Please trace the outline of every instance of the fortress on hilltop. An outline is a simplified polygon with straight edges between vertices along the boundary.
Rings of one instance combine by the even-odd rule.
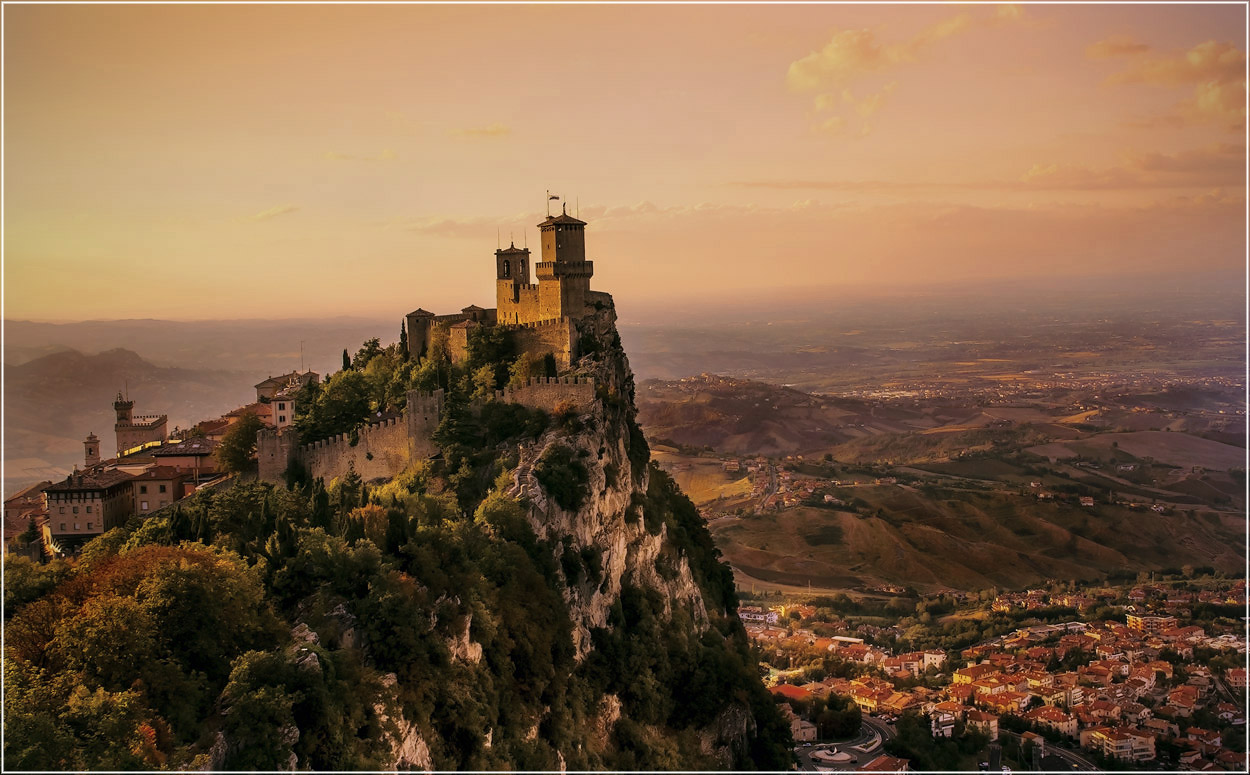
[[[593,262],[586,260],[584,222],[563,212],[557,216],[549,216],[538,225],[541,238],[541,261],[532,265],[529,248],[517,248],[514,244],[495,252],[496,286],[496,309],[484,309],[473,304],[457,314],[437,315],[420,308],[406,316],[409,352],[414,357],[424,357],[441,341],[445,341],[452,361],[457,364],[465,358],[469,330],[481,326],[503,325],[514,332],[518,352],[529,352],[537,356],[552,355],[559,369],[566,369],[578,356],[577,323],[590,311],[612,305],[610,294],[590,291]],[[537,283],[531,282],[531,268]]]
[[[528,353],[540,362],[550,358],[558,372],[567,372],[580,356],[582,334],[594,335],[599,328],[594,319],[613,312],[612,295],[589,290],[594,264],[586,259],[584,228],[588,224],[562,211],[560,215],[548,217],[539,224],[542,260],[532,265],[530,250],[513,245],[495,251],[496,309],[471,305],[454,314],[438,315],[420,308],[405,316],[409,356],[417,360],[444,352],[455,365],[466,361],[470,332],[479,327],[499,327],[511,333],[517,354]],[[409,391],[403,415],[381,415],[355,432],[304,444],[294,427],[260,430],[256,444],[260,479],[278,482],[294,462],[302,465],[311,476],[329,480],[354,470],[365,479],[391,477],[403,471],[413,460],[428,457],[438,452],[431,438],[440,420],[444,397],[441,389],[432,393]],[[585,409],[595,398],[595,384],[586,377],[565,376],[529,379],[524,385],[497,391],[494,399],[550,410],[560,403]]]

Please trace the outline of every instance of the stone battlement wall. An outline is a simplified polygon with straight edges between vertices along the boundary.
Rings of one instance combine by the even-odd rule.
[[[151,416],[139,416],[131,417],[132,421],[128,423],[115,423],[115,429],[134,428],[146,428],[167,421],[167,415],[153,415]]]
[[[515,324],[509,327],[513,334],[518,352],[527,352],[538,358],[543,358],[548,352],[553,355],[558,369],[563,370],[568,369],[575,355],[575,334],[576,328],[569,317],[529,323]]]
[[[297,455],[311,476],[323,478],[327,482],[343,476],[352,468],[365,480],[392,477],[405,469],[411,461],[406,422],[401,418],[390,418],[382,422],[365,426],[358,431],[358,443],[351,445],[351,434],[341,434],[332,438],[300,446]]]
[[[568,326],[571,322],[571,318],[566,317],[529,322],[508,324],[508,329],[538,329],[546,327],[559,326]]]
[[[575,377],[543,378],[530,380],[522,387],[507,389],[495,392],[496,399],[550,412],[560,403],[567,403],[581,409],[588,407],[595,399],[595,386],[593,380]]]
[[[351,432],[306,444],[300,444],[297,430],[293,428],[278,430],[262,429],[257,436],[257,453],[260,479],[267,481],[279,482],[292,462],[300,462],[312,478],[320,477],[327,481],[343,476],[352,468],[364,479],[391,478],[406,469],[413,460],[428,458],[438,450],[431,438],[440,421],[443,402],[443,390],[431,392],[409,391],[405,410],[400,417],[393,416],[364,426],[357,431],[357,444],[351,445]]]

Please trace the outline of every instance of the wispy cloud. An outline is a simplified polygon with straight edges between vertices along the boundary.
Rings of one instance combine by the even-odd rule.
[[[1017,180],[927,181],[848,180],[787,179],[731,181],[728,185],[736,187],[783,190],[823,190],[845,192],[910,192],[930,190],[956,190],[1043,191],[1172,189],[1234,187],[1244,185],[1245,147],[1234,143],[1218,143],[1175,153],[1144,152],[1133,150],[1123,151],[1119,164],[1097,167],[1074,164],[1036,163]]]
[[[1118,57],[1131,56],[1142,54],[1150,50],[1150,46],[1126,35],[1118,35],[1094,43],[1086,47],[1086,56],[1091,59],[1105,59]]]
[[[1246,64],[1245,52],[1230,44],[1207,40],[1184,52],[1140,58],[1132,66],[1111,76],[1107,82],[1114,84],[1142,84],[1168,88],[1192,88],[1192,97],[1178,104],[1166,115],[1138,122],[1138,126],[1179,126],[1199,124],[1214,124],[1239,133],[1245,128]]]
[[[897,85],[897,80],[856,100],[851,86],[871,75],[890,71],[902,65],[918,62],[938,43],[961,34],[977,26],[997,24],[1022,18],[1023,12],[1018,5],[999,6],[989,17],[965,12],[933,24],[907,40],[890,43],[879,40],[875,31],[867,29],[845,29],[836,31],[823,47],[791,63],[785,76],[788,89],[798,93],[816,93],[812,102],[817,113],[835,112],[835,116],[825,116],[817,118],[817,126],[821,131],[836,133],[847,127],[849,118],[856,116],[863,120],[874,114]],[[868,126],[863,124],[860,134],[866,133]]]
[[[475,138],[496,138],[506,136],[511,133],[511,129],[504,125],[497,123],[484,127],[462,128],[457,128],[449,130],[449,134],[456,137]]]
[[[294,212],[300,208],[295,205],[288,204],[284,205],[276,206],[249,216],[245,217],[244,220],[250,222],[257,222],[267,220],[289,213]]]

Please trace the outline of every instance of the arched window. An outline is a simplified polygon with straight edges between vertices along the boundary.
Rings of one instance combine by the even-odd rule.
[[[510,278],[510,260],[504,260],[503,265],[503,278]]]

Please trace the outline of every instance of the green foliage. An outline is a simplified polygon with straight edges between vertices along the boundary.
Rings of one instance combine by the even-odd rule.
[[[568,511],[576,511],[590,494],[588,489],[589,473],[584,465],[575,455],[573,449],[562,444],[552,444],[545,449],[533,468],[533,474],[550,497],[562,508]]]
[[[515,356],[515,341],[511,332],[501,326],[478,326],[467,330],[466,365],[468,372],[475,375],[484,368],[489,367],[493,378],[490,389],[499,389],[508,383],[512,363]]]
[[[6,662],[12,691],[6,696],[6,717],[15,724],[22,749],[6,748],[24,761],[54,763],[67,768],[150,768],[161,765],[178,747],[198,740],[201,722],[226,682],[232,658],[248,649],[274,643],[278,625],[264,598],[259,576],[235,555],[206,549],[145,546],[115,556],[98,558],[87,575],[68,578],[45,596],[22,608],[9,623]]]
[[[350,431],[365,421],[370,413],[369,383],[365,375],[357,371],[348,369],[335,374],[316,391],[311,401],[304,402],[297,398],[296,427],[304,444]]]
[[[542,360],[535,358],[530,352],[522,352],[513,363],[509,371],[509,386],[516,388],[523,387],[528,380],[545,376],[545,371]]]
[[[664,601],[655,590],[625,585],[605,627],[590,634],[595,648],[578,662],[566,585],[607,593],[617,585],[602,547],[536,535],[526,508],[502,492],[517,461],[516,442],[540,437],[553,423],[547,413],[497,401],[471,402],[511,377],[528,378],[545,370],[533,357],[513,358],[510,338],[484,327],[470,334],[469,370],[450,367],[445,338],[436,333],[428,358],[413,363],[400,348],[367,341],[343,372],[300,391],[296,423],[305,441],[353,431],[374,410],[399,407],[409,389],[446,389],[445,410],[435,437],[443,458],[420,463],[385,485],[369,487],[353,472],[329,483],[294,472],[285,488],[252,482],[198,495],[99,537],[84,548],[77,568],[9,560],[6,566],[6,762],[30,769],[205,769],[216,732],[226,741],[224,768],[246,769],[381,770],[390,768],[392,720],[401,718],[427,741],[436,769],[703,769],[715,763],[701,752],[700,735],[732,705],[749,709],[757,726],[731,762],[736,767],[788,768],[789,728],[760,684],[744,630],[734,613],[733,584],[693,506],[662,473],[645,496],[633,493],[628,518],[669,532],[659,559],[674,580],[687,562],[703,593],[710,621],[700,621],[689,600]],[[533,470],[557,504],[576,510],[589,495],[591,452],[553,443]],[[607,403],[605,449],[628,423],[630,453],[645,465],[649,453],[625,399],[629,386]],[[620,696],[625,713],[610,731],[596,729],[605,691]],[[584,421],[572,410],[558,421],[567,430]]]
[[[382,349],[380,346],[379,338],[375,337],[366,341],[357,352],[351,363],[351,367],[357,370],[364,370],[375,357],[382,354]]]
[[[6,620],[11,617],[24,605],[42,596],[66,578],[71,567],[63,560],[55,560],[47,564],[42,564],[21,556],[10,555],[4,558],[4,595]]]
[[[247,412],[240,417],[238,421],[229,427],[223,436],[220,444],[214,453],[223,470],[234,472],[246,471],[251,465],[255,455],[257,442],[257,433],[266,426],[255,413]]]

